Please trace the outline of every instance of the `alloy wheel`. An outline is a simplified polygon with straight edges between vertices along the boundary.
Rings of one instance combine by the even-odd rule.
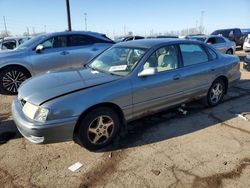
[[[210,99],[213,104],[214,104],[218,103],[221,99],[221,98],[223,95],[223,88],[222,84],[218,82],[218,83],[215,84],[211,90],[210,95]]]
[[[14,71],[9,71],[5,73],[5,74],[2,78],[2,84],[6,91],[8,91],[12,93],[16,93],[18,89],[22,82],[24,82],[27,78],[27,77],[22,71],[12,70]]]
[[[114,129],[114,122],[111,117],[104,115],[106,116],[99,116],[91,122],[88,128],[88,130],[87,132],[89,141],[93,144],[102,144],[108,141],[111,136],[113,135]]]

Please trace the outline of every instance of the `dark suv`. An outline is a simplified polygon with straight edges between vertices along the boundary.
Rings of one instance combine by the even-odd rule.
[[[210,34],[213,35],[221,35],[236,43],[236,46],[241,46],[241,48],[243,48],[244,40],[246,36],[246,34],[243,34],[239,28],[232,28],[230,29],[224,29],[216,30]]]

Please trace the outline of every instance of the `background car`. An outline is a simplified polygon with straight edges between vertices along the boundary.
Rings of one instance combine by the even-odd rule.
[[[126,37],[121,37],[116,40],[116,43],[121,42],[135,40],[143,39],[146,37],[140,36],[124,36]]]
[[[250,71],[250,53],[248,53],[244,60],[243,67],[245,69],[249,71]]]
[[[25,42],[26,41],[30,39],[32,37],[27,37],[23,36],[25,37],[9,37],[1,38],[0,41],[0,51],[7,50],[12,50],[14,49]]]
[[[193,39],[198,40],[213,46],[215,48],[223,53],[230,54],[234,54],[235,52],[236,47],[234,42],[229,41],[227,38],[221,36],[207,35],[200,35],[196,36],[188,36],[185,38],[189,39]]]
[[[241,46],[239,47],[243,48],[243,45],[245,38],[247,35],[246,33],[242,33],[241,29],[237,28],[232,28],[230,29],[222,29],[216,30],[210,34],[213,35],[220,35],[227,38],[231,41],[235,42],[236,46]]]
[[[250,50],[250,34],[248,34],[248,35],[245,39],[243,47],[243,49],[245,52],[249,52]]]
[[[223,55],[204,43],[192,40],[166,39],[144,39],[118,43],[95,58],[81,69],[56,72],[34,77],[20,86],[18,97],[12,102],[12,114],[19,130],[30,141],[36,143],[45,143],[62,141],[74,139],[89,150],[95,150],[103,147],[110,143],[120,131],[124,130],[127,122],[156,112],[194,99],[203,98],[205,103],[209,106],[215,106],[221,102],[229,87],[235,84],[240,78],[241,74],[239,70],[240,61],[237,56],[229,55]]]
[[[0,92],[4,94],[17,94],[17,90],[21,83],[29,77],[49,71],[60,70],[60,69],[82,67],[84,63],[88,62],[89,60],[114,44],[113,41],[102,34],[90,32],[71,31],[73,32],[60,32],[41,35],[33,38],[21,45],[15,50],[0,53]]]

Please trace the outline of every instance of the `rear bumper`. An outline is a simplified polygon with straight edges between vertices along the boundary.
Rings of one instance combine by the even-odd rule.
[[[42,124],[34,122],[33,122],[25,117],[22,110],[22,106],[19,102],[17,98],[13,100],[12,105],[12,114],[14,121],[15,122],[20,133],[27,139],[33,143],[39,144],[44,143],[51,143],[63,141],[72,140],[73,138],[73,133],[74,129],[77,119],[76,117],[72,118],[63,119],[59,121],[51,123],[52,124],[46,123]]]

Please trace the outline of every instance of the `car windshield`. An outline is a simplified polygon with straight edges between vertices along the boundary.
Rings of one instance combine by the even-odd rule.
[[[33,38],[32,38],[18,46],[17,49],[23,49],[27,48],[35,43],[37,43],[37,41],[39,41],[47,36],[45,35],[40,35],[38,36],[37,36]]]
[[[124,76],[128,75],[135,67],[141,58],[144,54],[146,50],[146,49],[137,48],[123,47],[114,47],[106,51],[93,60],[88,66],[93,69],[98,71],[103,72],[109,73],[117,75]]]

